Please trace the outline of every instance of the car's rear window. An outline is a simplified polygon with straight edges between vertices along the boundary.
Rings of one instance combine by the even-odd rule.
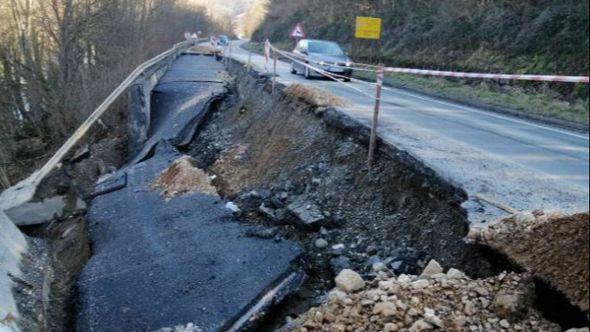
[[[340,48],[338,44],[331,42],[311,41],[310,40],[308,49],[310,53],[316,53],[328,55],[333,56],[342,55],[343,53],[342,49]]]

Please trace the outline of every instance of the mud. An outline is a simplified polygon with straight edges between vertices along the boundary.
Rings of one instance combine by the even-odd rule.
[[[274,96],[261,92],[267,84],[264,77],[250,77],[238,70],[236,92],[226,106],[216,114],[187,150],[208,173],[217,176],[214,182],[223,196],[236,200],[239,205],[247,205],[248,195],[253,190],[261,195],[260,202],[278,210],[299,199],[320,207],[327,219],[324,230],[303,233],[309,246],[316,238],[325,238],[331,245],[344,244],[344,253],[362,271],[369,271],[368,259],[372,256],[378,256],[383,260],[397,255],[395,251],[415,251],[414,269],[420,269],[429,259],[434,258],[445,264],[459,267],[474,275],[486,275],[492,273],[494,267],[483,260],[478,264],[471,264],[480,255],[462,241],[468,230],[467,221],[456,197],[462,196],[459,189],[449,197],[434,184],[437,179],[422,178],[405,160],[389,153],[380,153],[376,164],[370,171],[365,164],[367,150],[364,143],[355,137],[356,133],[332,126],[308,104],[281,92]],[[273,222],[263,218],[258,211],[259,204],[254,204],[255,209],[244,208],[248,218],[264,223]],[[316,252],[321,256],[329,258],[335,255],[329,249]],[[289,230],[292,226],[287,223],[281,227]]]

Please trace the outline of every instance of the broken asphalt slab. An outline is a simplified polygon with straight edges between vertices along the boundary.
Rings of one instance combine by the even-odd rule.
[[[216,78],[221,66],[211,57],[190,55],[179,58],[154,89],[149,111],[149,137],[132,164],[98,183],[87,219],[93,255],[81,273],[78,284],[76,331],[151,331],[178,326],[195,326],[204,331],[239,330],[254,324],[264,311],[298,288],[304,277],[297,260],[302,252],[300,246],[290,241],[252,237],[255,227],[238,223],[231,210],[227,209],[224,201],[214,194],[195,191],[172,197],[164,197],[161,189],[154,189],[154,179],[182,156],[175,147],[192,138],[214,101],[222,97],[225,92],[223,84]]]
[[[181,324],[193,323],[205,331],[215,331],[228,328],[253,307],[259,298],[279,284],[283,285],[279,293],[285,293],[298,287],[302,277],[298,272],[296,261],[302,251],[294,242],[255,238],[248,235],[253,227],[238,223],[219,197],[197,193],[174,197],[167,202],[159,190],[152,189],[151,181],[173,161],[181,156],[163,141],[151,159],[127,169],[127,184],[124,188],[96,197],[88,214],[89,230],[94,254],[80,275],[77,331],[149,331]]]
[[[189,143],[198,127],[203,121],[214,104],[223,98],[227,92],[224,81],[220,77],[223,67],[214,57],[198,55],[183,55],[171,66],[151,92],[150,97],[145,100],[132,101],[130,105],[130,118],[135,120],[129,122],[129,137],[135,138],[138,142],[130,142],[130,146],[143,145],[138,151],[131,151],[130,164],[134,164],[146,158],[155,145],[161,140],[168,140],[178,147]],[[141,99],[143,96],[131,95],[131,99]],[[141,133],[146,133],[147,137],[143,141]]]

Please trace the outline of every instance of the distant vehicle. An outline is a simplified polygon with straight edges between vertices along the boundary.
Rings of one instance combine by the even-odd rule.
[[[322,70],[342,76],[345,76],[344,81],[349,81],[352,74],[352,64],[350,59],[338,44],[334,42],[322,40],[302,39],[298,43],[293,52],[301,62],[308,63],[312,66],[321,68]],[[321,74],[295,61],[291,61],[291,74],[303,73],[304,77],[308,79]]]
[[[219,35],[217,39],[217,42],[218,46],[227,46],[229,43],[229,37],[225,35]]]

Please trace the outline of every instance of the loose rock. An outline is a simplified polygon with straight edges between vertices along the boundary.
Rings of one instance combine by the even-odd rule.
[[[436,260],[430,260],[430,261],[425,268],[422,273],[420,277],[421,278],[429,278],[436,274],[438,274],[443,273],[443,269],[440,265]]]
[[[348,269],[343,269],[338,275],[335,279],[336,286],[341,290],[349,293],[352,292],[357,291],[365,287],[365,282],[359,274],[352,270]]]

